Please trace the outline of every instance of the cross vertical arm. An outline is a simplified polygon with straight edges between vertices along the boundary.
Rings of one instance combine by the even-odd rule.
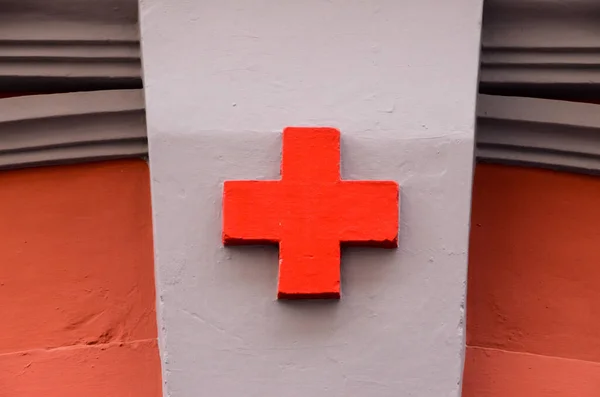
[[[332,128],[321,128],[289,127],[284,130],[283,137],[283,150],[281,171],[283,181],[296,183],[335,182],[340,179],[340,132]]]
[[[278,299],[340,299],[340,242],[330,238],[311,235],[290,235],[283,238],[280,244]]]

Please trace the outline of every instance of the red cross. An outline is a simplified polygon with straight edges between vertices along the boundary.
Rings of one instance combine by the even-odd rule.
[[[399,187],[394,181],[341,181],[340,176],[340,132],[330,128],[285,128],[283,135],[281,181],[228,181],[224,184],[223,215],[223,244],[257,244],[278,243],[280,252],[278,298],[285,299],[318,298],[340,298],[340,244],[377,246],[388,248],[397,247],[398,235]]]

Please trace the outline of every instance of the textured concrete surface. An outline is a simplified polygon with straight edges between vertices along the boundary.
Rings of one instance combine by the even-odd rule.
[[[36,168],[0,172],[0,238],[3,248],[0,252],[0,311],[0,396],[45,397],[105,396],[161,397],[161,374],[156,323],[149,174],[147,164],[141,160],[122,160],[87,164]]]
[[[597,203],[600,199],[600,182],[599,177],[527,168],[482,164],[477,167],[473,202],[469,285],[467,342],[471,346],[562,357],[600,363],[600,307],[596,304],[600,299],[600,292],[598,288],[600,253],[598,249],[600,213]]]
[[[435,1],[237,1],[171,2],[164,0],[143,0],[140,11],[152,182],[161,348],[166,396],[191,396],[207,393],[220,396],[407,396],[434,397],[459,395],[464,351],[464,308],[481,0],[465,0],[443,3]],[[342,251],[342,280],[345,298],[339,302],[277,302],[274,298],[277,282],[277,249],[261,247],[223,248],[221,241],[222,181],[240,179],[266,180],[279,178],[281,130],[288,125],[333,127],[341,129],[342,171],[343,179],[394,180],[401,185],[400,237],[398,250],[350,249]]]
[[[466,353],[464,397],[499,397],[510,396],[519,397],[542,396],[572,396],[593,397],[597,396],[600,389],[600,363],[596,362],[570,359],[535,354],[469,346]]]
[[[598,288],[600,253],[598,249],[600,214],[600,179],[596,176],[504,165],[480,164],[476,168],[474,181],[469,265],[467,346],[463,397],[544,396],[597,396],[600,392],[600,308],[597,303],[600,299],[600,292]]]

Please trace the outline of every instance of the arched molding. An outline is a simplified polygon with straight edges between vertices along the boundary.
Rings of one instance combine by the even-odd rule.
[[[5,169],[130,157],[142,157],[147,155],[147,143],[143,94],[141,90],[110,90],[61,94],[14,97],[0,100],[0,169]]]
[[[476,136],[478,160],[482,161],[529,165],[557,169],[563,169],[587,173],[598,173],[600,169],[600,105],[532,98],[480,95],[478,103],[478,123]]]
[[[540,85],[565,85],[596,86],[600,84],[600,2],[596,0],[485,0],[484,11],[480,79],[483,85],[517,85],[521,84]]]
[[[115,88],[136,88],[141,86],[141,70],[136,0],[99,0],[95,1],[79,0],[0,0],[0,91],[30,89],[37,90],[44,85],[55,89],[68,88],[82,84],[102,89]]]

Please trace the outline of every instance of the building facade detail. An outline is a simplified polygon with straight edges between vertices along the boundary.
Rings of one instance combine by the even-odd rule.
[[[66,163],[83,162],[132,157],[143,157],[147,155],[147,144],[143,94],[141,90],[114,90],[26,96],[2,99],[2,111],[0,115],[0,169],[17,168]]]
[[[104,0],[98,1],[64,0],[47,1],[31,0],[2,0],[0,4],[0,89],[4,91],[42,90],[53,89],[79,91],[83,89],[141,88],[141,68],[139,44],[139,30],[137,21],[138,5],[136,1],[126,0]]]
[[[559,1],[555,0],[486,0],[484,7],[480,79],[484,88],[501,85],[535,85],[558,86],[581,85],[587,90],[600,85],[600,25],[598,21],[598,2],[594,0]]]
[[[586,173],[597,173],[600,169],[600,113],[597,105],[591,104],[533,98],[480,95],[478,103],[477,157],[480,161],[524,165],[567,170]]]
[[[225,245],[279,244],[279,274],[277,298],[282,299],[339,299],[341,295],[341,272],[340,267],[341,245],[393,248],[398,247],[399,187],[396,181],[355,181],[341,180],[340,169],[340,131],[331,128],[287,127],[283,133],[281,179],[269,181],[225,181],[223,189],[223,241]]]

